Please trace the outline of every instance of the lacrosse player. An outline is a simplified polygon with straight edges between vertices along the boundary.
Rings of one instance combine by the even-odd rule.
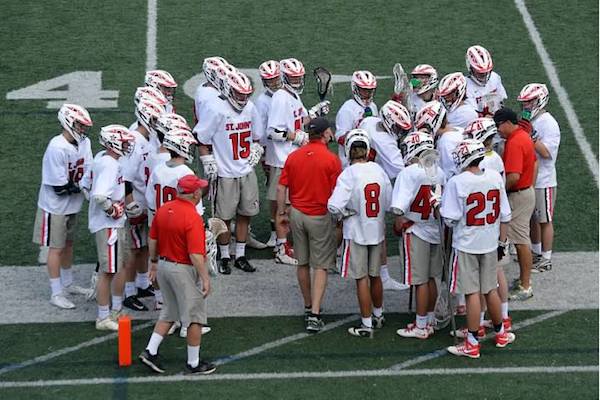
[[[289,58],[280,61],[280,68],[283,87],[273,94],[268,118],[266,141],[267,145],[265,157],[266,164],[270,167],[269,182],[266,196],[273,206],[276,201],[277,188],[282,169],[289,154],[300,146],[308,143],[308,134],[303,131],[304,125],[312,118],[325,115],[329,112],[329,101],[320,102],[307,111],[300,97],[304,88],[305,69],[303,64],[295,58]],[[275,263],[298,265],[297,261],[293,256],[293,250],[287,241],[288,227],[276,223],[276,230]],[[275,215],[276,211],[271,210],[271,216]]]
[[[236,245],[234,266],[246,272],[253,272],[257,270],[250,264],[245,256],[246,240],[248,236],[248,226],[251,218],[259,213],[258,185],[254,167],[259,162],[264,150],[258,142],[263,131],[262,122],[255,106],[249,99],[253,91],[249,78],[242,73],[233,71],[227,75],[224,86],[224,99],[218,99],[207,105],[199,116],[200,123],[194,129],[200,144],[199,153],[208,180],[216,183],[216,193],[214,203],[214,211],[216,216],[229,224],[230,220],[236,219]],[[231,274],[229,248],[230,234],[225,234],[218,237],[221,257],[218,271],[223,274]],[[212,145],[212,155],[209,151],[207,145]]]
[[[368,132],[372,151],[375,154],[374,161],[382,167],[388,176],[390,180],[395,179],[404,167],[402,156],[398,147],[398,141],[408,133],[412,127],[412,122],[409,114],[406,108],[401,104],[395,101],[390,100],[381,107],[378,117],[367,117],[361,123],[359,128]],[[408,285],[403,285],[390,277],[387,265],[387,257],[385,249],[382,253],[382,265],[380,273],[384,290],[403,290],[408,289]]]
[[[352,98],[348,99],[340,108],[336,116],[336,139],[338,142],[338,154],[344,168],[350,163],[346,158],[344,143],[345,137],[349,131],[358,127],[364,118],[377,115],[378,111],[377,107],[373,100],[376,91],[377,81],[374,75],[368,71],[355,71],[352,76],[351,84]]]
[[[467,102],[466,94],[467,82],[463,74],[459,72],[455,72],[444,76],[440,81],[438,89],[439,101],[443,104],[447,111],[448,123],[452,126],[463,128],[470,122],[479,116],[473,105]]]
[[[222,79],[225,75],[227,71],[226,66],[230,64],[223,58],[218,56],[204,58],[202,68],[206,81],[196,89],[194,97],[194,107],[193,109],[195,126],[198,122],[198,119],[203,107],[219,97],[222,87]]]
[[[436,161],[426,170],[421,161],[428,157],[437,159],[432,136],[424,132],[418,131],[408,135],[402,142],[401,149],[406,166],[400,173],[395,181],[391,207],[396,216],[395,221],[395,231],[402,232],[401,253],[403,257],[404,284],[416,286],[416,321],[405,328],[397,330],[397,334],[403,337],[425,339],[434,334],[435,316],[434,310],[438,294],[436,279],[441,280],[443,263],[440,241],[441,236],[440,231],[441,226],[435,216],[446,176]]]
[[[497,292],[497,280],[496,269],[497,261],[505,254],[507,246],[506,238],[507,226],[511,216],[510,207],[502,178],[498,172],[492,169],[482,171],[478,166],[484,157],[485,148],[481,142],[473,139],[465,139],[457,147],[454,153],[457,166],[460,172],[448,181],[442,197],[440,213],[447,225],[453,228],[451,265],[449,287],[451,293],[461,293],[466,295],[467,303],[467,322],[468,332],[463,344],[446,348],[453,355],[480,358],[480,345],[477,338],[480,322],[480,293],[485,296],[494,329],[496,347],[503,348],[515,340],[515,335],[505,330],[502,320],[500,299]]]
[[[367,132],[361,129],[352,129],[346,134],[345,151],[350,164],[339,176],[334,190],[328,202],[328,210],[338,220],[343,220],[343,256],[341,274],[343,278],[350,277],[356,280],[357,294],[361,316],[361,325],[347,329],[351,335],[363,337],[372,337],[374,328],[382,328],[385,320],[383,314],[383,288],[380,276],[381,254],[384,248],[385,230],[385,213],[389,208],[392,190],[390,179],[385,172],[378,164],[367,160],[370,149],[370,140]]]
[[[99,267],[99,275],[96,287],[96,296],[98,307],[98,316],[96,320],[96,329],[118,331],[118,325],[116,320],[121,309],[122,287],[115,293],[119,295],[113,297],[112,309],[114,313],[110,315],[109,310],[111,286],[114,277],[118,272],[120,281],[124,281],[123,271],[127,250],[128,242],[127,233],[125,229],[125,189],[120,158],[128,156],[134,149],[135,137],[126,127],[119,125],[110,125],[101,128],[99,143],[106,149],[97,154],[93,162],[91,174],[92,178],[89,207],[89,231],[95,235]]]
[[[165,107],[166,112],[176,112],[173,103],[176,90],[178,84],[169,72],[162,70],[152,70],[146,72],[144,81],[146,86],[152,87],[162,92],[168,101]]]
[[[84,198],[79,183],[89,167],[92,157],[90,140],[86,137],[93,123],[87,110],[80,106],[72,104],[63,104],[58,113],[58,118],[62,126],[62,133],[52,138],[43,156],[42,171],[42,179],[38,199],[38,207],[33,235],[33,242],[48,249],[47,267],[51,290],[50,304],[60,308],[71,309],[76,306],[65,297],[65,293],[90,295],[90,290],[74,285],[72,274],[73,242],[78,213],[80,212]]]
[[[535,189],[535,207],[532,220],[531,233],[532,242],[533,264],[532,272],[542,272],[552,270],[551,258],[554,233],[553,224],[553,217],[557,186],[556,163],[560,142],[560,128],[554,117],[545,110],[549,96],[546,84],[533,83],[525,86],[521,91],[517,99],[522,104],[522,118],[530,121],[533,126],[533,132],[532,137],[538,160],[538,168],[537,177],[534,185]]]
[[[134,108],[143,100],[147,100],[157,104],[166,110],[166,107],[169,103],[166,97],[157,89],[147,86],[143,86],[136,89],[134,96]],[[160,145],[160,143],[155,133],[151,130],[149,133],[149,154],[155,153]],[[140,124],[136,116],[136,120],[127,128],[131,131],[137,130],[140,126]]]
[[[492,116],[497,110],[501,108],[504,101],[507,97],[506,91],[502,83],[500,75],[493,71],[493,62],[489,51],[480,45],[475,45],[468,48],[465,57],[466,66],[468,73],[466,81],[466,101],[472,105],[481,117]]]
[[[421,108],[422,108],[428,103],[435,100],[435,90],[438,84],[438,74],[435,68],[427,64],[419,64],[411,72],[411,78],[410,82],[412,89],[411,97],[413,108],[410,115],[414,118]]]

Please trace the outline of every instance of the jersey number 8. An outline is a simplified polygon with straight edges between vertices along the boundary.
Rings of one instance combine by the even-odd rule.
[[[380,194],[380,185],[377,183],[372,183],[365,185],[364,194],[366,202],[365,207],[366,216],[370,218],[374,218],[378,217],[380,210],[380,204],[379,200]]]

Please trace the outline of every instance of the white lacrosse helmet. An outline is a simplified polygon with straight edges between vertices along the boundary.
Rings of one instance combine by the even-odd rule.
[[[294,58],[289,58],[280,61],[280,67],[282,75],[282,81],[284,86],[293,93],[298,95],[302,94],[304,87],[304,81],[305,69],[302,63],[298,60]]]
[[[546,85],[538,83],[530,83],[523,87],[516,100],[522,103],[523,111],[526,111],[530,113],[530,117],[527,119],[531,120],[537,116],[545,107],[549,100],[549,93]],[[527,108],[525,103],[529,103],[531,102]]]
[[[237,71],[235,71],[228,74],[224,82],[224,94],[227,99],[233,108],[239,111],[243,110],[253,92],[253,88],[250,80],[244,73]]]
[[[437,86],[438,82],[438,74],[436,69],[430,65],[426,64],[420,64],[415,67],[411,72],[412,77],[411,82],[413,89],[417,94],[422,94],[428,91],[433,89]],[[420,78],[422,76],[428,76],[429,78],[424,81]]]
[[[142,99],[136,106],[135,111],[135,115],[139,123],[149,132],[154,133],[155,131],[156,122],[161,115],[165,113],[165,107],[148,99]]]
[[[187,131],[191,131],[191,129],[184,117],[178,114],[174,113],[165,113],[158,118],[155,126],[155,130],[157,134],[159,141],[162,143],[165,135],[170,131],[176,129],[182,129]]]
[[[173,77],[169,72],[162,70],[152,70],[146,72],[144,83],[148,86],[153,87],[161,91],[165,96],[169,102],[173,101],[176,89],[178,85]]]
[[[403,158],[405,165],[408,165],[414,158],[419,156],[423,151],[428,150],[434,150],[434,141],[432,135],[422,131],[416,131],[408,134],[401,143],[400,148]]]
[[[344,146],[345,153],[347,158],[350,158],[350,152],[353,144],[358,143],[364,143],[364,147],[366,148],[366,154],[368,155],[370,151],[370,139],[369,135],[367,131],[363,129],[351,129],[346,135]]]
[[[204,58],[203,62],[202,69],[206,78],[208,82],[216,88],[219,89],[220,85],[220,81],[218,72],[218,68],[223,67],[229,63],[222,57],[215,56],[213,57]]]
[[[375,76],[369,71],[355,71],[352,76],[351,82],[351,86],[352,92],[354,98],[360,105],[364,107],[368,107],[372,101],[374,97],[377,85],[377,81]],[[366,98],[361,95],[361,89],[365,95],[365,92],[367,96]]]
[[[143,99],[148,99],[162,106],[166,106],[169,102],[168,100],[161,91],[153,87],[147,86],[139,87],[135,90],[134,98],[134,104],[137,105]]]
[[[273,93],[282,87],[281,74],[280,65],[278,61],[273,60],[269,60],[262,63],[259,67],[259,73],[261,77],[263,84],[265,88],[269,93]]]
[[[493,67],[493,62],[489,51],[480,45],[475,45],[468,48],[465,57],[466,67],[470,75],[474,82],[481,86],[485,86],[489,80]]]
[[[399,138],[407,133],[412,127],[412,123],[409,112],[407,110],[401,103],[391,100],[390,100],[381,107],[379,114],[382,123],[387,132],[396,136]]]
[[[478,140],[482,142],[482,143],[487,139],[497,134],[497,128],[493,118],[482,117],[476,119],[472,121],[465,127],[464,134],[466,137]]]
[[[64,130],[66,130],[78,144],[81,141],[86,138],[89,131],[93,124],[90,116],[88,112],[85,108],[78,105],[65,103],[61,107],[58,112],[58,118]]]
[[[197,145],[198,143],[190,131],[183,129],[173,129],[166,133],[163,140],[163,147],[174,152],[189,162],[193,161],[194,150],[193,145]]]
[[[133,134],[124,126],[116,124],[112,124],[101,128],[99,139],[99,143],[104,147],[113,151],[121,156],[126,156],[132,153],[134,148],[135,138]]]
[[[425,129],[432,135],[435,137],[442,125],[447,114],[446,108],[439,101],[435,101],[428,102],[425,106],[420,109],[415,118],[415,127],[420,130]]]
[[[485,148],[482,142],[478,140],[474,139],[465,139],[460,142],[452,153],[453,159],[458,169],[461,171],[465,169],[475,160],[479,158],[483,158],[485,154]]]
[[[463,74],[459,72],[455,72],[447,75],[442,78],[439,84],[438,91],[439,100],[449,112],[454,111],[463,100],[466,93],[466,80]]]

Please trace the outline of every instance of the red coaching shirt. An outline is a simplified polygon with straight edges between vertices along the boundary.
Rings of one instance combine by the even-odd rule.
[[[534,168],[536,159],[533,141],[530,136],[525,130],[518,128],[510,135],[506,141],[503,157],[506,175],[512,173],[516,173],[520,174],[520,178],[514,186],[507,190],[511,192],[525,189],[533,185]]]
[[[278,183],[288,187],[290,203],[296,209],[307,215],[324,215],[328,212],[327,207],[328,200],[334,190],[337,178],[341,172],[341,163],[338,157],[328,150],[327,146],[319,139],[314,139],[304,146],[290,153],[285,163]]]
[[[184,264],[193,265],[188,254],[206,254],[205,243],[205,235],[204,224],[193,203],[184,199],[176,198],[175,200],[165,203],[157,212],[153,220],[149,235],[151,239],[157,240],[157,244],[158,256],[166,258],[171,261]]]

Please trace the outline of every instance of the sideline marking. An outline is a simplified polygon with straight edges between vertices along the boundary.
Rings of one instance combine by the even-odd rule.
[[[147,57],[146,64],[146,71],[152,70],[156,69],[157,63],[157,4],[158,0],[148,0],[147,17],[147,42],[146,53]]]
[[[565,89],[560,82],[557,71],[542,41],[541,37],[527,8],[523,0],[514,0],[516,7],[520,13],[533,43],[541,60],[552,87],[556,93],[560,104],[565,112],[568,122],[579,147],[595,180],[596,186],[598,186],[599,180],[598,172],[599,168],[598,159],[594,154],[588,141],[584,134],[583,129],[576,114],[573,106]]]

